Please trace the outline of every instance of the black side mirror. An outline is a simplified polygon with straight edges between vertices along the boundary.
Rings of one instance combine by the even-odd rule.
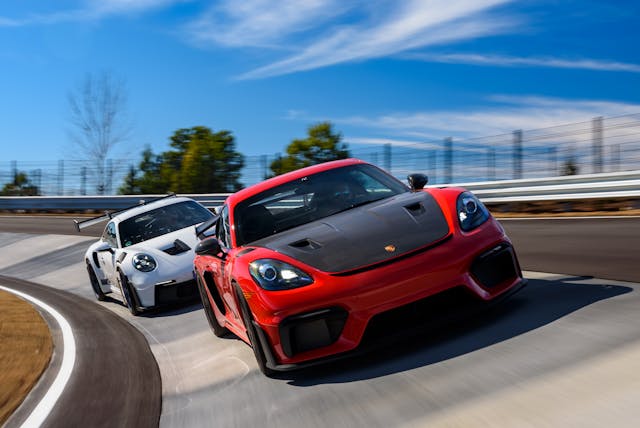
[[[420,173],[416,173],[414,174],[410,174],[407,178],[409,185],[414,192],[421,190],[422,190],[427,183],[429,178],[425,175]]]
[[[208,255],[218,257],[218,254],[222,252],[222,250],[219,241],[215,238],[210,238],[202,241],[197,244],[194,251],[198,255]]]

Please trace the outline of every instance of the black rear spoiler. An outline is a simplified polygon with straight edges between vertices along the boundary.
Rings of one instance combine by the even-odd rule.
[[[219,215],[215,215],[215,216],[195,227],[195,231],[196,235],[199,239],[202,239],[204,232],[208,230],[216,224],[219,218]]]
[[[141,199],[138,204],[123,209],[112,211],[105,211],[105,213],[99,216],[84,220],[80,221],[74,219],[74,224],[77,232],[79,232],[83,229],[90,226],[106,221],[110,219],[115,215],[140,206],[153,202],[171,197],[175,197],[177,195],[172,192],[164,196],[148,200]]]

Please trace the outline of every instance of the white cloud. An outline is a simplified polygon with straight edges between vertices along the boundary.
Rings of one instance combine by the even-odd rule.
[[[457,64],[466,64],[486,66],[516,67],[523,66],[574,69],[582,69],[600,71],[618,71],[640,73],[640,65],[613,61],[590,59],[569,59],[549,57],[520,57],[496,55],[474,54],[439,54],[416,53],[404,55],[405,58],[419,60],[429,62],[435,62]]]
[[[140,13],[158,9],[177,3],[185,2],[191,0],[87,0],[74,9],[48,13],[32,13],[25,17],[19,18],[14,18],[0,17],[0,27],[18,27],[34,25],[44,25],[57,24],[71,22],[82,22],[99,20],[110,16]]]
[[[496,34],[503,33],[515,27],[515,19],[497,14],[495,8],[513,0],[412,0],[399,2],[394,0],[343,2],[336,0],[314,0],[306,2],[287,0],[275,3],[268,0],[249,0],[241,2],[230,0],[225,0],[220,4],[213,7],[202,17],[189,25],[188,29],[194,40],[230,47],[273,47],[296,51],[288,57],[248,72],[238,78],[245,79],[256,79],[313,69],[341,63],[383,57],[419,48]]]
[[[589,122],[592,118],[600,116],[612,117],[636,114],[630,120],[640,126],[640,104],[592,100],[572,100],[533,96],[516,97],[512,96],[494,96],[490,100],[494,106],[470,109],[443,111],[426,111],[406,113],[396,113],[372,117],[355,116],[357,117],[330,118],[333,123],[368,129],[369,134],[382,134],[386,136],[379,141],[388,139],[390,143],[403,137],[416,138],[415,142],[424,141],[435,141],[449,136],[459,139],[466,139],[511,133],[518,129],[527,131],[581,122]],[[375,140],[368,137],[348,139],[355,144],[376,144]],[[401,145],[406,145],[407,140],[399,140]]]
[[[209,43],[229,47],[278,47],[286,47],[287,43],[280,44],[285,39],[293,34],[325,24],[327,20],[335,17],[349,9],[341,0],[281,0],[277,2],[270,0],[224,0],[210,8],[205,14],[187,26],[187,30],[195,41]]]

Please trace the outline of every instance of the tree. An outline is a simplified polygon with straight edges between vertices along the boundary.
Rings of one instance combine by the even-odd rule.
[[[78,150],[84,157],[95,164],[97,179],[97,194],[103,194],[107,186],[107,181],[112,177],[107,177],[105,163],[108,156],[115,146],[128,138],[130,134],[131,127],[126,116],[126,104],[127,98],[124,83],[115,79],[110,73],[103,73],[98,76],[87,74],[81,84],[68,94],[68,101],[70,113],[70,122],[73,128],[70,132],[71,139]]]
[[[142,174],[138,179],[136,170],[130,172],[125,179],[125,185],[119,189],[121,194],[131,191],[137,193],[151,193],[156,194],[171,191],[178,193],[194,193],[233,192],[239,190],[242,186],[239,181],[241,169],[244,165],[244,160],[241,154],[235,151],[235,139],[230,131],[225,130],[217,132],[203,126],[197,126],[177,130],[170,138],[170,146],[173,150],[166,151],[159,155],[155,155],[148,147],[143,153],[143,159],[140,164],[139,169]]]
[[[14,177],[14,181],[10,183],[5,184],[1,191],[0,190],[0,195],[5,196],[39,196],[39,188],[31,183],[26,173],[22,172],[17,172]]]
[[[297,139],[293,140],[286,150],[287,156],[274,160],[269,167],[274,175],[278,175],[304,167],[333,160],[348,158],[350,155],[346,144],[341,142],[343,136],[339,133],[334,133],[331,122],[322,122],[308,127],[308,137],[304,139]]]

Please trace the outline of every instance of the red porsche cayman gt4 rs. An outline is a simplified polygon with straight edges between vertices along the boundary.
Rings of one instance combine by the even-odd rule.
[[[359,347],[365,333],[374,320],[385,320],[383,316],[456,289],[480,302],[489,302],[513,293],[525,284],[513,246],[500,225],[473,194],[461,188],[424,188],[428,178],[418,173],[408,176],[409,187],[375,166],[356,159],[347,159],[308,167],[270,179],[229,196],[217,217],[199,226],[196,231],[202,239],[196,248],[195,267],[197,280],[208,322],[215,334],[221,336],[231,332],[252,346],[259,368],[266,374],[312,364],[330,357],[345,355]],[[216,232],[206,236],[206,229],[214,227]],[[404,325],[391,326],[402,331]]]

